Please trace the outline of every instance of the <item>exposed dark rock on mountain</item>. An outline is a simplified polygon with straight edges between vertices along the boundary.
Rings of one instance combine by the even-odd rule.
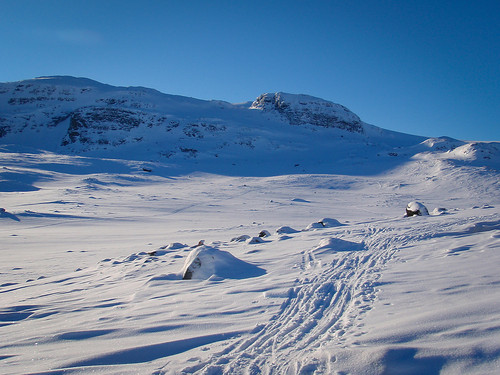
[[[275,111],[277,112],[292,125],[303,125],[308,124],[330,128],[330,127],[342,129],[351,132],[363,133],[364,131],[360,118],[345,107],[322,99],[306,95],[294,95],[279,92],[281,93],[267,94],[260,95],[253,103],[251,108],[260,109],[268,112]]]

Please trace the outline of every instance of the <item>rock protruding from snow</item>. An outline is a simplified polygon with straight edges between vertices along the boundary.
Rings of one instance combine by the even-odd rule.
[[[3,208],[0,208],[0,217],[2,217],[9,218],[16,221],[20,221],[20,219],[15,215],[11,213],[10,213]]]
[[[406,216],[416,216],[414,215],[420,216],[425,215],[429,215],[429,213],[426,207],[426,206],[419,202],[409,202],[406,208]]]
[[[192,250],[186,260],[182,270],[182,277],[184,280],[193,279],[208,279],[213,277],[237,279],[241,279],[260,276],[265,274],[265,270],[256,266],[238,259],[228,252],[220,250],[214,247],[203,245]]]
[[[298,95],[279,92],[277,93],[268,93],[260,95],[252,104],[251,109],[259,109],[267,112],[276,111],[292,125],[303,125],[307,124],[331,128],[337,128],[357,133],[364,133],[364,129],[361,121],[359,117],[344,106],[318,98],[306,95]]]
[[[268,237],[272,235],[271,234],[270,232],[266,230],[262,230],[261,233],[260,231],[258,236],[262,238]]]
[[[231,242],[244,242],[251,238],[249,235],[241,235],[236,237],[235,237],[231,239]]]

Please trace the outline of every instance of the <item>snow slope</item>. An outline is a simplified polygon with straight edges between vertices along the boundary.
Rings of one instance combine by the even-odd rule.
[[[164,94],[151,89],[114,87],[86,79],[70,77],[47,77],[25,81],[0,84],[0,142],[56,152],[100,157],[129,159],[131,154],[137,160],[170,164],[171,173],[187,173],[185,169],[237,175],[263,175],[289,173],[319,173],[332,168],[332,160],[340,161],[336,167],[339,171],[346,172],[343,161],[347,159],[361,167],[381,152],[386,155],[394,149],[418,144],[426,138],[401,134],[385,130],[363,123],[359,117],[341,105],[308,96],[279,93],[262,95],[252,103],[234,104],[218,101],[206,101]],[[273,107],[266,104],[268,99],[272,99]],[[377,167],[367,166],[367,171]]]
[[[464,142],[448,138],[428,139],[391,133],[362,123],[363,132],[312,124],[292,125],[287,111],[312,97],[295,97],[282,112],[242,105],[206,102],[177,97],[172,101],[185,103],[185,116],[219,105],[233,113],[223,121],[228,130],[231,119],[256,126],[257,132],[279,137],[281,147],[291,142],[284,153],[234,144],[234,154],[225,149],[218,165],[212,158],[179,156],[146,158],[138,144],[113,146],[107,149],[76,143],[61,144],[70,125],[51,128],[33,123],[21,131],[12,130],[1,139],[9,142],[0,148],[0,278],[0,369],[4,374],[68,374],[81,373],[128,374],[497,374],[500,366],[500,213],[499,144]],[[136,92],[144,89],[115,88],[65,77],[65,83],[103,92]],[[425,204],[431,215],[405,217],[405,207],[414,200]],[[183,272],[199,256],[199,273],[190,280],[182,280]],[[45,151],[36,138],[37,130],[50,133]],[[212,142],[231,141],[230,133],[222,132]],[[293,110],[296,115],[309,121],[313,112]],[[209,150],[209,144],[191,143],[201,150]],[[12,118],[14,112],[2,112],[2,118]],[[146,89],[144,95],[164,95]],[[272,119],[258,122],[253,116]],[[62,101],[61,108],[74,103]]]

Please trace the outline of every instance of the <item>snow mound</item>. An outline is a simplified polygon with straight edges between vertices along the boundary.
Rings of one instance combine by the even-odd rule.
[[[248,241],[245,241],[249,244],[254,244],[261,243],[265,242],[262,237],[253,237],[246,240]]]
[[[183,248],[188,246],[188,245],[177,242],[173,242],[167,246],[167,249],[171,250],[175,250]]]
[[[500,168],[500,142],[466,142],[447,137],[441,137],[439,138],[430,138],[411,148],[418,153],[414,154],[414,158],[421,159],[437,158],[443,160],[464,162],[479,166],[487,166],[496,169]]]
[[[291,200],[292,202],[301,203],[311,203],[310,201],[300,198],[295,198]]]
[[[418,202],[409,202],[406,208],[406,216],[413,216],[415,215],[420,216],[425,215],[429,215],[429,213],[426,207],[422,203]]]
[[[271,236],[270,232],[266,230],[261,230],[263,231],[259,232],[258,236],[252,237],[248,235],[242,235],[235,237],[231,239],[231,242],[246,242],[250,244],[266,242],[263,239],[263,238]]]
[[[328,228],[341,226],[344,224],[341,224],[338,220],[330,218],[325,218],[317,222],[312,223],[307,226],[306,230],[310,230],[322,228]]]
[[[500,161],[500,147],[499,143],[495,142],[471,142],[473,143],[468,143],[456,148],[448,153],[448,157],[462,160],[491,160],[496,162]]]
[[[156,250],[151,251],[146,253],[151,256],[160,256],[164,255],[168,252],[181,249],[187,247],[188,247],[188,245],[177,242],[175,242],[161,247]]]
[[[212,247],[206,245],[202,245],[192,250],[186,260],[182,269],[182,277],[184,280],[191,279],[209,279],[214,277],[234,279],[242,279],[261,276],[266,273],[264,269],[238,259],[228,252]]]
[[[300,232],[288,226],[282,226],[276,229],[276,233],[281,234],[291,234]]]
[[[450,151],[465,144],[465,142],[448,137],[441,137],[437,138],[431,138],[427,139],[420,144],[434,151]]]
[[[307,231],[317,229],[324,228],[323,224],[319,222],[313,222],[307,226],[305,230]]]
[[[244,242],[251,238],[250,237],[249,235],[242,235],[235,237],[231,239],[231,242]]]
[[[338,221],[338,220],[330,218],[324,218],[318,222],[321,223],[322,223],[324,227],[329,227],[327,228],[342,226],[343,224]]]
[[[436,208],[438,207],[434,208],[432,212],[431,213],[433,216],[437,216],[445,214],[449,213],[447,212],[449,211],[445,208]]]

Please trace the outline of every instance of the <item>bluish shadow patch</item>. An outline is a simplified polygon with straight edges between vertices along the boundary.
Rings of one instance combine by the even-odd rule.
[[[147,362],[181,353],[202,346],[210,344],[215,342],[229,339],[244,332],[245,331],[238,331],[194,337],[180,340],[125,349],[99,355],[91,358],[73,362],[65,365],[64,367],[71,368],[89,366],[114,365]]]
[[[412,348],[397,348],[395,349],[389,349],[383,358],[384,369],[383,374],[386,375],[419,375],[423,374],[430,375],[439,375],[446,362],[446,358],[438,356],[432,357],[415,358],[418,349]]]

